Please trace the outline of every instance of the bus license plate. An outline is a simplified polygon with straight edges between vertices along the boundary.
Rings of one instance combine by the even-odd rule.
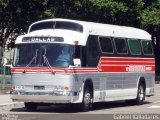
[[[34,90],[44,90],[45,88],[45,86],[34,86]]]

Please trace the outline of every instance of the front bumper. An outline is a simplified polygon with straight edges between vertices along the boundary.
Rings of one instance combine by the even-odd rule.
[[[52,104],[57,103],[76,103],[77,99],[78,101],[78,96],[58,96],[44,95],[11,95],[11,99],[15,102],[29,102],[44,103],[54,103]]]

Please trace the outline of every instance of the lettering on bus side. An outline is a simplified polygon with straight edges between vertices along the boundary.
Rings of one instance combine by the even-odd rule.
[[[24,37],[22,40],[22,42],[62,42],[65,40],[61,37]]]
[[[127,67],[126,66],[126,71],[129,72],[142,72],[151,71],[152,69],[152,67],[146,67],[142,65],[131,65]]]

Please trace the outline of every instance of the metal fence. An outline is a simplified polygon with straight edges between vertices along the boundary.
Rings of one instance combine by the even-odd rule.
[[[12,57],[13,53],[14,50],[13,49],[9,49],[9,50],[6,48],[4,48],[0,47],[0,93],[3,91],[9,90],[11,87],[11,78],[10,67],[6,66],[3,66],[4,58],[8,59],[8,63],[9,61],[11,64],[11,59],[13,56]]]
[[[0,67],[0,90],[9,90],[11,87],[11,79],[10,68],[5,66],[6,67]]]
[[[160,84],[160,75],[156,75],[155,79],[155,83],[156,83]]]

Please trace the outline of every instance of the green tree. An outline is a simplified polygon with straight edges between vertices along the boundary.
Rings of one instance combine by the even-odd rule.
[[[12,32],[21,33],[27,32],[28,26],[33,22],[42,19],[45,14],[45,13],[44,12],[46,8],[45,7],[48,2],[48,0],[1,0],[0,3],[0,39],[1,43],[0,46],[4,46],[6,42],[7,39]],[[42,14],[43,12],[44,14]]]
[[[160,0],[155,0],[155,1],[150,3],[150,5],[145,8],[142,12],[140,16],[141,22],[142,25],[144,29],[145,29],[152,34],[154,48],[155,52],[156,64],[156,74],[159,75],[160,75],[160,56],[159,58],[160,52]]]

